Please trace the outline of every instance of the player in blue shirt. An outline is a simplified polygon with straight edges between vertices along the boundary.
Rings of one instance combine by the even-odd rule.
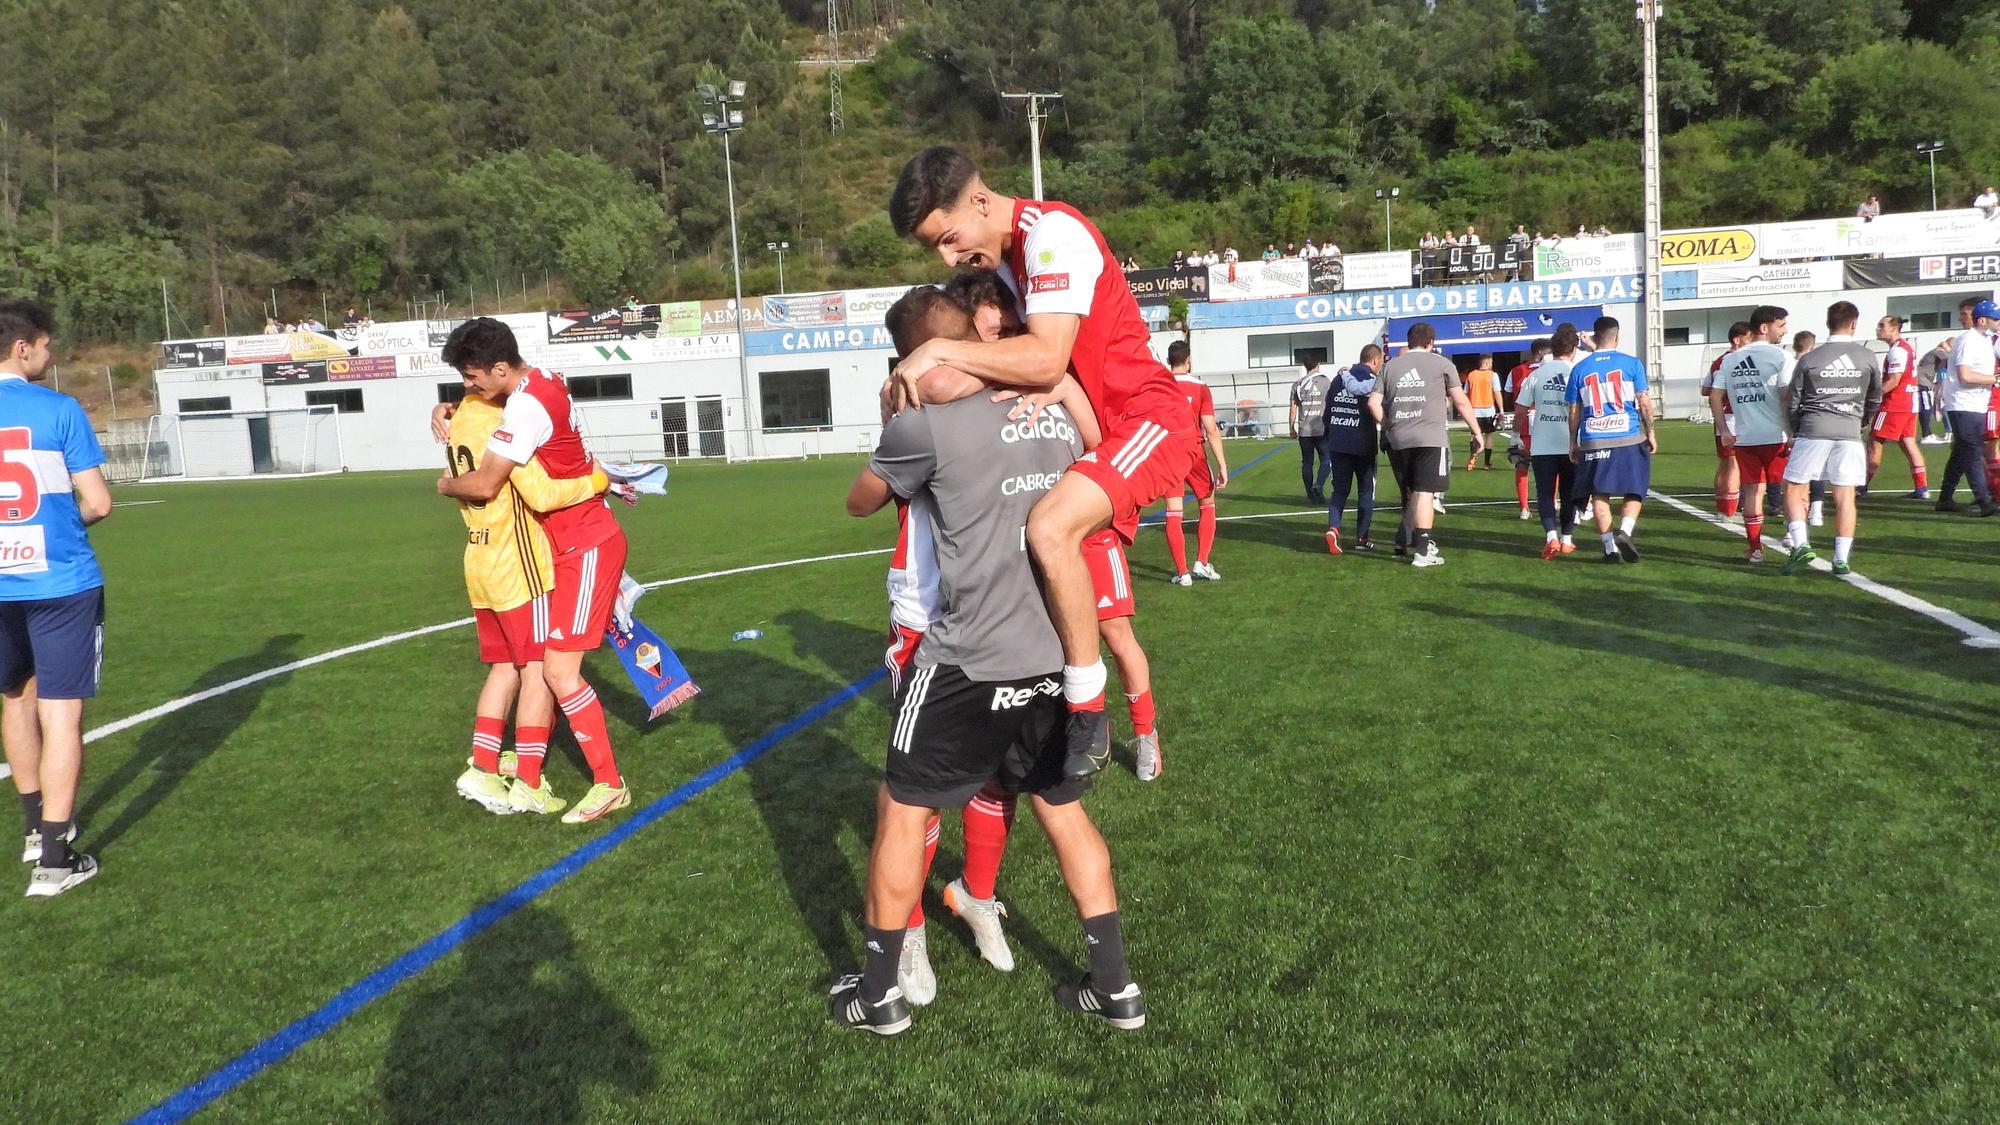
[[[23,863],[35,863],[26,894],[32,898],[58,895],[95,875],[97,860],[72,850],[74,805],[81,772],[83,702],[96,693],[102,656],[103,576],[84,529],[109,514],[112,501],[101,470],[105,457],[77,400],[38,385],[50,368],[54,320],[46,309],[25,300],[0,301],[0,711],[4,711],[4,748],[22,804],[26,833]]]
[[[1576,493],[1589,496],[1607,563],[1640,561],[1632,536],[1650,480],[1650,458],[1658,450],[1644,365],[1634,356],[1616,351],[1620,328],[1618,320],[1607,316],[1596,319],[1592,331],[1598,350],[1573,364],[1565,396],[1570,406],[1571,457],[1577,464]],[[1610,504],[1613,497],[1624,497],[1619,529],[1613,533]]]

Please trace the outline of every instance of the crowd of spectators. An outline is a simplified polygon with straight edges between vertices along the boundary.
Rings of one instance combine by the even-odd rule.
[[[1290,259],[1311,260],[1324,257],[1339,257],[1344,252],[1331,238],[1318,243],[1308,237],[1302,244],[1289,242],[1281,249],[1274,243],[1268,243],[1260,255],[1260,260],[1268,262]],[[1225,245],[1219,249],[1212,247],[1205,251],[1199,248],[1184,251],[1176,249],[1169,267],[1176,270],[1191,270],[1236,263],[1242,260],[1240,252],[1232,245]],[[1134,256],[1128,254],[1123,261],[1123,268],[1130,270],[1141,269]]]
[[[267,335],[303,332],[332,335],[327,325],[316,317],[309,314],[304,319],[283,321],[268,315],[262,332]],[[346,310],[342,322],[344,327],[351,329],[373,326],[372,318],[357,312],[355,307],[350,306]]]

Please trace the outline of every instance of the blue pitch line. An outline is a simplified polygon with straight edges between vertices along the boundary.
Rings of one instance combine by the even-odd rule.
[[[879,666],[671,792],[655,800],[602,835],[592,839],[497,898],[482,905],[452,925],[341,992],[322,1006],[130,1120],[135,1123],[179,1123],[344,1021],[348,1017],[441,959],[444,955],[523,907],[651,824],[707,790],[796,733],[811,726],[885,677],[886,669]]]
[[[1236,469],[1231,475],[1232,480],[1248,471],[1265,460],[1287,448],[1285,445],[1279,445],[1254,458]],[[1140,526],[1158,525],[1164,521],[1164,507],[1161,511],[1144,517],[1140,521]]]

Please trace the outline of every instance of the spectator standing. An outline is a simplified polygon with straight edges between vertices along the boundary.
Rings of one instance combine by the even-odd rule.
[[[1482,243],[1473,225],[1468,224],[1460,240],[1460,246],[1475,247]]]
[[[1529,246],[1532,240],[1525,226],[1518,223],[1516,227],[1508,237],[1507,242],[1523,251]]]
[[[1865,222],[1872,222],[1881,215],[1881,206],[1876,195],[1870,194],[1857,209],[1856,216],[1860,218]]]
[[[1988,185],[1985,190],[1973,199],[1972,206],[1981,209],[1985,218],[1992,219],[2000,209],[2000,193],[1994,186]]]
[[[1320,252],[1312,240],[1308,238],[1304,242],[1299,251],[1299,257],[1303,259],[1310,260],[1315,259],[1320,256]]]
[[[1321,241],[1319,254],[1323,257],[1337,257],[1342,255],[1342,250],[1331,238]]]
[[[1177,270],[1186,269],[1188,265],[1186,252],[1179,249],[1175,250],[1171,261],[1170,268]]]
[[[345,327],[351,328],[358,327],[362,319],[354,306],[349,306],[346,311],[343,318],[343,323]]]
[[[1267,243],[1265,250],[1261,253],[1261,260],[1267,262],[1279,260],[1280,254],[1275,245]]]
[[[1985,471],[1983,451],[1986,417],[1995,383],[1996,357],[1992,334],[2000,325],[2000,305],[1989,299],[1976,302],[1969,311],[1970,327],[1958,335],[1939,385],[1939,394],[1948,417],[1952,443],[1950,456],[1942,479],[1937,511],[1958,512],[1955,496],[1960,478],[1964,476],[1981,516],[2000,514],[2000,505],[1995,504]]]
[[[1302,480],[1307,500],[1315,504],[1325,504],[1324,488],[1329,471],[1323,448],[1325,402],[1330,382],[1329,377],[1320,371],[1320,362],[1315,351],[1306,358],[1305,373],[1292,387],[1289,398],[1289,423],[1292,436],[1299,442]]]
[[[1420,240],[1419,245],[1420,249],[1425,250],[1433,250],[1439,248],[1440,244],[1439,240],[1435,234],[1430,231],[1426,231]]]

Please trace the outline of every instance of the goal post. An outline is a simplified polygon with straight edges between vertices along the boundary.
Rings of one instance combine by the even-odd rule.
[[[328,404],[301,408],[156,414],[148,425],[140,480],[217,480],[262,477],[300,477],[341,472],[344,467],[336,408]]]

